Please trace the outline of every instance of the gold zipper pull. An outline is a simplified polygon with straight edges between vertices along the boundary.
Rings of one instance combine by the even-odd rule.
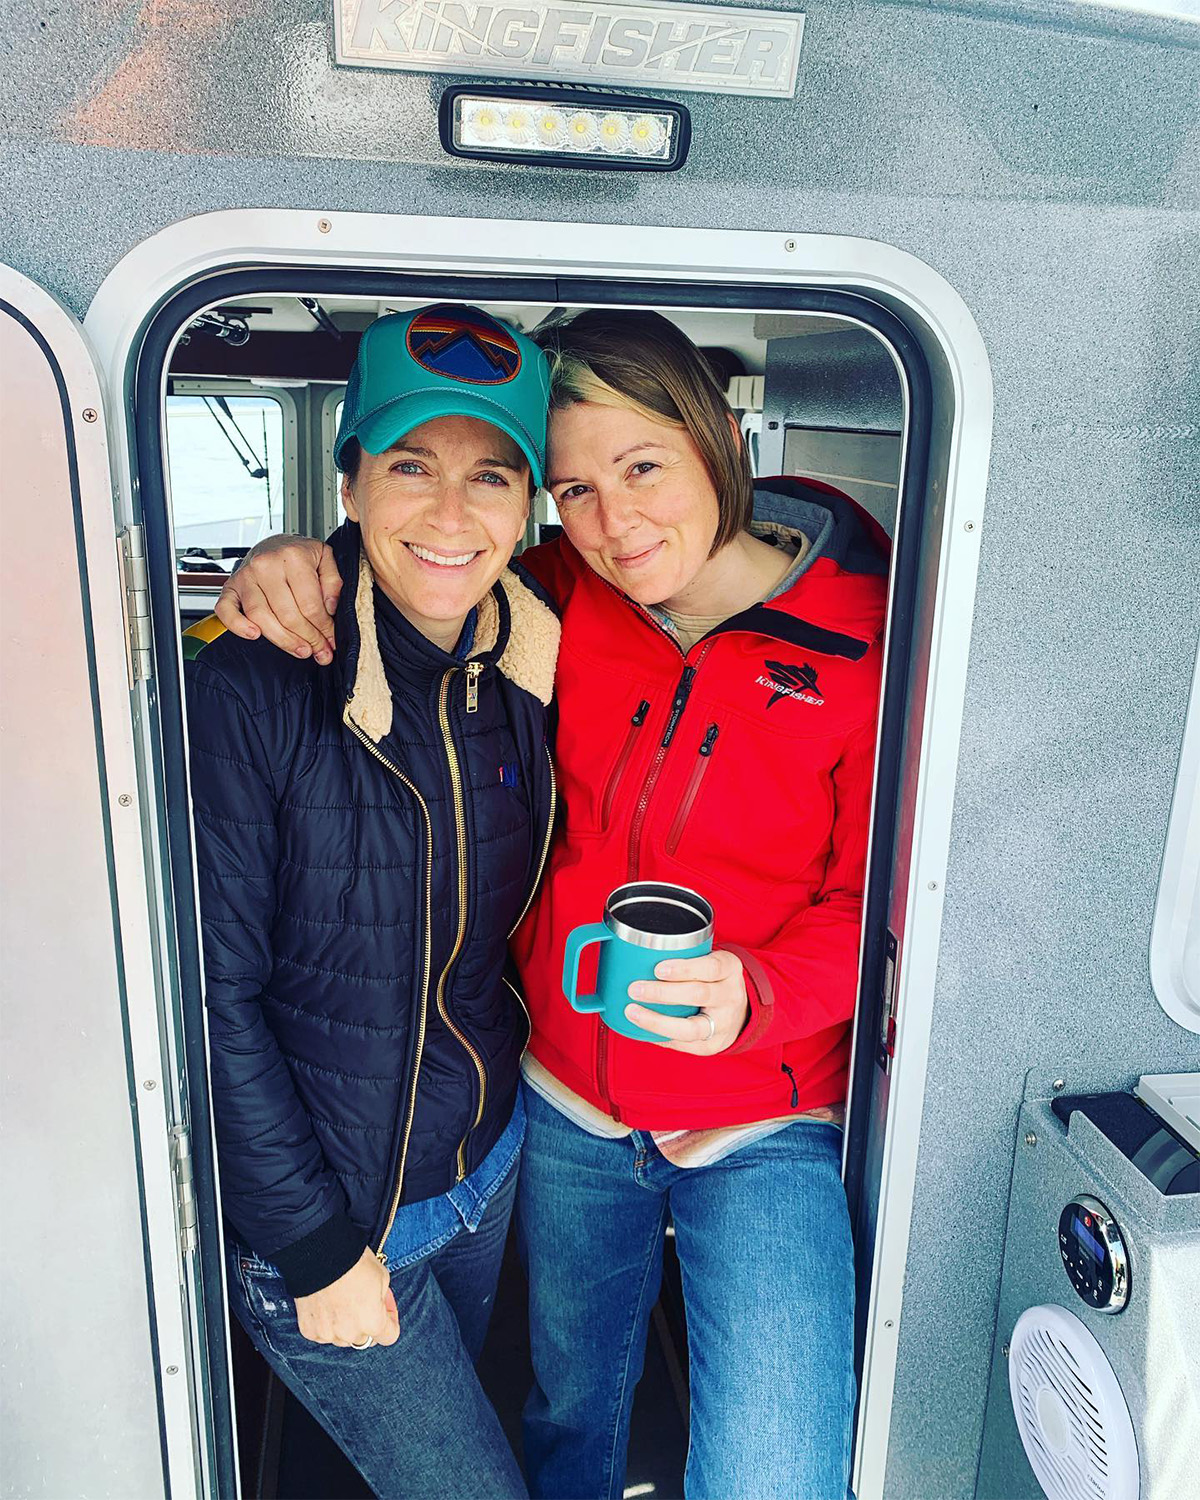
[[[466,666],[467,681],[466,692],[466,713],[475,713],[478,709],[478,686],[479,678],[483,669],[483,664],[477,661],[469,661]]]

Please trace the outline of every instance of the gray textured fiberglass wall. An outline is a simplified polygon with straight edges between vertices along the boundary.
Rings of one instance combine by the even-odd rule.
[[[1171,1023],[1152,1000],[1147,955],[1152,909],[1200,619],[1200,424],[1194,316],[1199,288],[1200,27],[1075,4],[810,3],[797,99],[790,103],[687,95],[696,130],[690,165],[679,175],[602,174],[451,163],[436,144],[437,77],[332,68],[330,7],[321,0],[146,0],[34,5],[18,0],[2,20],[3,258],[82,312],[109,267],[135,243],[169,222],[215,207],[270,206],[841,233],[890,241],[931,263],[968,301],[989,350],[996,384],[995,440],[978,590],[968,687],[887,1490],[903,1500],[949,1500],[973,1491],[992,1339],[1014,1124],[1028,1067],[1082,1088],[1127,1085],[1137,1073],[1197,1066],[1197,1040]]]

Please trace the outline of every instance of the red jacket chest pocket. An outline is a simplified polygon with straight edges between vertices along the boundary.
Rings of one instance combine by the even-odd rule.
[[[686,868],[701,891],[710,883],[738,892],[767,887],[785,887],[792,902],[810,885],[818,885],[828,853],[835,806],[832,774],[840,753],[840,737],[775,735],[731,712],[700,713],[680,736],[678,759],[657,798],[652,838],[663,859]]]
[[[645,777],[669,711],[672,686],[642,672],[630,672],[627,662],[618,668],[572,650],[564,636],[555,681],[561,712],[557,736],[557,758],[567,827],[572,834],[596,835],[629,818],[631,793]]]
[[[754,642],[754,647],[726,652],[706,685],[703,671],[656,791],[651,833],[655,854],[691,878],[732,890],[783,889],[792,901],[819,887],[829,854],[836,806],[835,772],[848,740],[860,724],[875,678],[874,664],[772,649],[770,643]]]

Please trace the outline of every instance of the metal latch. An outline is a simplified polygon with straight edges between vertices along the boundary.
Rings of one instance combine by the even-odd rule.
[[[185,1126],[177,1126],[172,1135],[172,1164],[176,1180],[179,1232],[181,1253],[185,1257],[194,1252],[197,1246],[197,1215],[190,1138],[190,1133]]]
[[[119,536],[127,642],[127,657],[130,685],[153,677],[152,636],[144,531],[140,524],[123,529]]]
[[[886,1073],[890,1074],[894,1055],[896,1038],[896,1015],[898,992],[898,943],[895,934],[889,929],[886,934],[885,957],[880,1009],[880,1020],[877,1038],[877,1063]]]

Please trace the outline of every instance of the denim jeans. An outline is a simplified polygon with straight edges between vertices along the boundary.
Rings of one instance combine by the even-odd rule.
[[[830,1124],[799,1121],[704,1167],[679,1168],[666,1161],[645,1131],[617,1140],[594,1137],[578,1127],[526,1085],[527,1128],[518,1195],[518,1227],[529,1278],[532,1357],[536,1383],[525,1410],[524,1449],[531,1494],[550,1500],[621,1500],[633,1393],[642,1370],[649,1317],[659,1290],[667,1215],[674,1223],[688,1328],[691,1420],[684,1493],[691,1500],[844,1500],[847,1495],[853,1404],[853,1257],[847,1207],[839,1172],[840,1132]]]
[[[447,1494],[461,1500],[519,1500],[527,1493],[511,1449],[475,1372],[493,1304],[518,1175],[514,1170],[492,1198],[473,1233],[460,1232],[427,1258],[392,1271],[390,1285],[398,1307],[400,1335],[396,1344],[362,1350],[312,1343],[300,1335],[292,1300],[279,1272],[249,1251],[231,1244],[227,1270],[231,1307],[259,1352],[340,1446],[380,1500],[426,1500],[429,1495]]]

